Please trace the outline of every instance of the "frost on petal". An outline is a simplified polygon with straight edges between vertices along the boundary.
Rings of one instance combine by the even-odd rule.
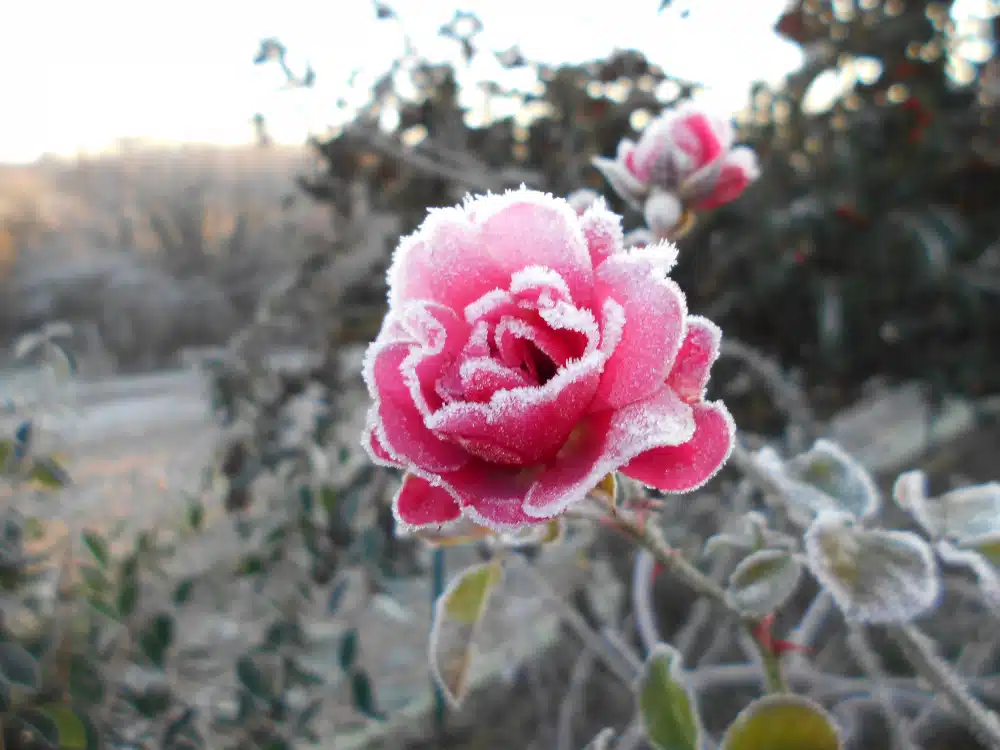
[[[708,319],[698,316],[688,316],[687,321],[686,335],[667,379],[667,384],[676,391],[681,398],[689,403],[700,401],[703,397],[709,380],[711,367],[718,358],[721,339],[721,331],[718,326]]]
[[[702,486],[714,476],[727,460],[733,448],[735,426],[728,411],[721,402],[693,404],[692,409],[695,426],[694,435],[683,444],[655,448],[638,455],[622,468],[623,473],[636,480],[665,492],[680,493],[692,491]]]
[[[593,272],[589,252],[577,215],[566,201],[543,193],[523,189],[502,194],[476,198],[468,204],[468,210],[474,214],[481,233],[480,239],[490,256],[505,269],[508,277],[529,266],[543,266],[556,272],[565,282],[574,301],[581,306],[589,303],[593,281]],[[457,278],[454,283],[461,285],[466,283]]]
[[[492,251],[482,236],[480,229],[472,223],[462,207],[451,207],[431,210],[425,220],[415,232],[400,241],[388,273],[390,307],[395,307],[408,300],[434,301],[458,311],[491,290],[497,288],[506,288],[510,278],[510,270]]]
[[[564,303],[571,304],[573,300],[567,284],[557,271],[543,266],[535,265],[518,270],[512,274],[509,291],[512,299],[522,308],[535,309],[542,307],[550,307],[558,303]]]
[[[616,194],[632,207],[637,210],[641,210],[642,200],[647,191],[647,186],[628,171],[622,162],[595,156],[592,162],[593,166],[602,174]]]
[[[804,544],[808,567],[819,582],[832,596],[846,617],[860,622],[879,623],[905,622],[920,616],[936,604],[940,589],[940,577],[932,550],[924,540],[909,532],[860,529],[851,515],[839,512],[822,512],[805,533]]]
[[[578,215],[582,215],[598,201],[601,199],[600,195],[594,190],[587,188],[581,188],[574,191],[566,197],[567,202],[571,205]]]
[[[393,511],[397,521],[410,529],[426,526],[438,526],[459,519],[462,512],[457,501],[444,489],[414,475],[407,475],[393,501]]]
[[[642,248],[654,244],[658,242],[657,238],[648,229],[642,228],[637,228],[626,234],[623,241],[626,248]]]
[[[425,424],[424,418],[414,401],[411,391],[404,381],[403,365],[410,353],[411,345],[397,342],[382,345],[376,340],[367,353],[365,370],[377,411],[376,427],[378,440],[386,451],[400,463],[419,466],[430,471],[454,470],[463,465],[467,459],[465,451],[435,435]]]
[[[573,434],[556,457],[545,469],[528,493],[524,509],[529,515],[540,518],[553,516],[580,500],[608,474],[644,452],[664,446],[679,445],[691,439],[695,425],[691,407],[685,404],[668,388],[663,389],[641,401],[630,404],[618,410],[607,410],[591,414],[573,430]]]
[[[596,295],[598,300],[613,299],[621,305],[625,314],[625,325],[621,339],[607,363],[595,401],[594,409],[617,408],[644,398],[657,391],[662,385],[673,363],[685,334],[686,301],[679,287],[655,268],[651,262],[640,254],[629,252],[611,258],[597,269]]]
[[[810,517],[823,510],[834,510],[846,512],[860,519],[872,516],[880,507],[879,493],[868,471],[850,455],[832,441],[821,439],[815,442],[813,448],[785,463],[783,475],[778,478],[784,487],[790,513],[805,526]]]
[[[655,188],[644,204],[643,213],[647,225],[654,235],[665,238],[680,223],[684,208],[677,196],[670,192]]]
[[[621,217],[609,210],[603,197],[588,208],[581,218],[581,224],[587,243],[593,265],[595,269],[609,257],[623,251],[624,247],[624,236],[621,224]]]
[[[487,460],[506,463],[529,464],[551,459],[560,448],[591,402],[599,380],[604,359],[602,353],[594,352],[563,367],[544,385],[495,392],[487,403],[458,402],[445,405],[428,419],[428,425],[436,432],[462,444],[466,450]]]
[[[539,523],[547,519],[527,515],[523,510],[524,500],[541,469],[537,467],[521,468],[514,466],[501,466],[474,459],[459,471],[442,474],[440,479],[459,497],[463,510],[463,515],[481,526],[500,532],[514,530]]]
[[[363,432],[362,444],[375,464],[400,469],[401,465],[379,441],[377,433],[377,408],[373,407],[368,412],[365,428]]]

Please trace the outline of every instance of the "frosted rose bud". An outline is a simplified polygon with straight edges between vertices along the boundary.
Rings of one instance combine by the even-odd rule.
[[[734,200],[760,175],[755,153],[746,146],[733,147],[734,133],[729,121],[708,112],[695,103],[687,102],[664,112],[648,125],[637,142],[625,139],[620,142],[615,160],[596,159],[594,163],[617,193],[638,208],[654,188],[675,194],[687,208],[706,210]]]
[[[667,492],[687,492],[700,486],[720,468],[732,448],[734,425],[723,403],[703,400],[710,369],[717,356],[721,332],[711,321],[688,315],[684,295],[667,274],[677,258],[669,242],[625,251],[619,218],[598,201],[579,216],[568,201],[524,189],[468,199],[462,206],[432,210],[417,231],[400,242],[389,271],[389,309],[381,330],[365,355],[364,377],[373,400],[363,441],[374,461],[403,469],[408,475],[394,501],[395,516],[403,528],[445,525],[463,519],[497,530],[510,530],[551,519],[585,497],[607,474],[616,470]]]

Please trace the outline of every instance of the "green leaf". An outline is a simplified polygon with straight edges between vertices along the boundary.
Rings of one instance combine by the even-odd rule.
[[[33,461],[28,475],[29,479],[40,485],[45,489],[54,490],[62,489],[72,483],[68,473],[53,456],[37,456]]]
[[[203,524],[205,512],[203,503],[199,499],[193,498],[189,501],[187,508],[187,522],[190,529],[197,531],[201,529]]]
[[[700,722],[693,696],[683,681],[681,670],[681,657],[677,650],[666,644],[662,643],[657,645],[649,655],[638,681],[637,692],[640,713],[650,743],[658,750],[698,750],[701,730]]]
[[[337,502],[337,495],[335,490],[331,486],[327,485],[320,488],[320,502],[327,514],[332,514],[335,510]]]
[[[378,720],[384,720],[384,716],[376,707],[371,681],[367,674],[361,671],[357,671],[352,678],[352,693],[354,706],[361,713],[370,718]]]
[[[16,451],[14,441],[10,439],[0,439],[0,471],[6,473],[13,469],[13,462]]]
[[[793,695],[770,695],[755,701],[742,711],[726,732],[720,750],[835,750],[841,750],[843,746],[837,728],[829,714],[819,705],[804,697]]]
[[[190,601],[193,593],[195,582],[193,578],[188,578],[181,581],[177,586],[174,592],[173,597],[174,604],[179,606],[185,604]]]
[[[173,617],[166,614],[160,613],[149,620],[139,637],[141,647],[154,666],[160,669],[164,667],[167,653],[173,643],[174,637],[175,623]]]
[[[794,593],[801,577],[802,565],[791,553],[782,550],[764,549],[753,553],[741,561],[729,577],[727,595],[731,602],[746,614],[759,617],[764,617],[772,613],[785,603]]]
[[[237,678],[248,693],[256,697],[269,700],[273,697],[272,687],[265,673],[251,656],[243,656],[238,661],[236,667]]]
[[[87,548],[91,555],[101,568],[106,569],[109,563],[110,557],[109,548],[105,539],[95,532],[87,531],[82,534],[83,543]]]
[[[58,750],[86,750],[88,744],[86,727],[80,717],[68,706],[57,704],[52,704],[39,707],[39,712],[46,716],[55,726],[58,734]]]
[[[126,575],[121,582],[116,599],[116,609],[119,616],[124,619],[130,617],[135,611],[139,598],[139,593],[138,574]]]
[[[455,577],[435,603],[432,621],[429,655],[432,674],[444,696],[454,708],[458,708],[466,695],[469,670],[471,665],[472,649],[492,592],[501,581],[503,570],[498,560],[471,566]]]
[[[342,669],[346,672],[350,672],[353,667],[356,660],[359,648],[359,639],[357,629],[350,629],[344,635],[342,639],[339,651],[339,663]]]
[[[37,690],[40,683],[40,672],[38,663],[26,649],[13,642],[0,643],[0,674],[7,682]]]
[[[97,705],[103,701],[105,693],[105,685],[99,670],[94,664],[81,654],[74,654],[70,661],[69,678],[69,691],[73,700],[88,705]]]

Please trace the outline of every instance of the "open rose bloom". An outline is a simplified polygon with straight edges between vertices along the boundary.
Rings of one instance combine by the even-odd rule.
[[[637,142],[625,139],[620,142],[615,160],[598,158],[593,162],[619,195],[646,215],[647,223],[654,232],[666,233],[681,220],[685,210],[707,210],[735,200],[760,175],[756,157],[752,149],[744,146],[734,147],[734,132],[730,122],[688,102],[666,111],[648,125]]]
[[[666,243],[625,251],[619,219],[598,200],[580,216],[566,200],[524,189],[467,200],[464,206],[433,210],[415,233],[401,240],[389,272],[389,310],[380,333],[367,351],[364,375],[372,400],[364,442],[375,462],[401,468],[408,473],[393,504],[401,528],[437,527],[464,519],[497,531],[512,531],[556,517],[588,494],[608,473],[619,470],[641,482],[668,492],[686,492],[701,486],[720,468],[731,450],[735,427],[723,404],[703,401],[710,368],[718,353],[720,330],[708,320],[687,314],[684,295],[667,274],[675,261],[676,249]]]

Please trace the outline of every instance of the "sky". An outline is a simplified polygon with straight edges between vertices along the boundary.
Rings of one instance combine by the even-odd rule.
[[[251,117],[258,111],[266,116],[272,136],[279,142],[298,143],[336,121],[335,99],[349,93],[345,83],[353,70],[361,68],[360,85],[382,72],[403,47],[399,24],[376,21],[370,0],[176,0],[159,4],[122,0],[34,0],[2,3],[0,26],[6,32],[0,50],[0,162],[31,162],[46,153],[65,155],[111,147],[119,138],[142,138],[155,141],[236,144],[252,141]],[[745,105],[749,85],[756,80],[777,81],[800,64],[799,49],[776,36],[771,29],[788,0],[675,0],[671,9],[658,13],[659,0],[465,0],[396,0],[392,4],[421,55],[436,60],[455,56],[455,45],[435,35],[459,7],[476,12],[484,22],[483,43],[494,50],[518,44],[529,58],[552,62],[578,62],[603,56],[618,48],[637,48],[671,73],[707,83],[706,100],[720,109],[734,111]],[[251,64],[261,39],[275,35],[289,48],[292,67],[310,62],[318,74],[315,88],[304,91],[281,90],[283,79],[276,67]]]

